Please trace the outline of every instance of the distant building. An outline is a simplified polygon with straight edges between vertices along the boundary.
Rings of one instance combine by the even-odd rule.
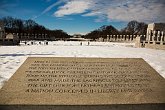
[[[74,33],[73,38],[82,38],[82,35],[80,34],[75,34]]]
[[[5,31],[3,22],[0,22],[0,45],[18,45],[20,42],[19,37],[18,39],[17,35],[11,33],[7,34],[5,34]]]
[[[69,38],[68,41],[91,41],[93,39],[88,39],[82,38],[82,35],[80,34],[74,34],[73,37]]]

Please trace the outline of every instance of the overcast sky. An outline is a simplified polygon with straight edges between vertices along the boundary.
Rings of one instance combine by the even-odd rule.
[[[118,29],[122,29],[128,22],[132,20],[136,20],[140,22],[152,23],[153,22],[165,22],[165,18],[164,14],[165,8],[165,0],[0,0],[0,17],[9,16],[10,16],[23,19],[32,19],[36,21],[37,23],[41,24],[50,29],[61,29],[65,31],[70,34],[79,33],[84,34],[98,28],[103,25],[112,25]]]

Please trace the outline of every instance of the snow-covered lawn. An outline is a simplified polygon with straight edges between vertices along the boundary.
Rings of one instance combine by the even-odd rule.
[[[88,42],[83,42],[82,46],[81,47],[80,42],[75,42],[71,41],[69,42],[59,41],[55,41],[53,42],[49,42],[49,45],[45,45],[44,46],[43,41],[41,45],[39,45],[39,42],[35,42],[35,45],[27,45],[22,44],[21,46],[0,46],[0,88],[3,86],[4,82],[8,80],[15,72],[21,65],[26,59],[28,57],[89,57],[108,58],[142,58],[150,64],[159,74],[165,78],[165,51],[163,50],[158,50],[142,48],[134,48],[134,43],[120,43],[100,42],[90,42],[90,44],[88,47]],[[28,44],[32,43],[28,42]]]

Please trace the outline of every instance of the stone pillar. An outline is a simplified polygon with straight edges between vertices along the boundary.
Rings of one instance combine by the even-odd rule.
[[[136,35],[133,35],[133,42],[136,38]]]
[[[151,38],[151,30],[148,31],[147,39],[148,45],[152,39]]]
[[[31,33],[31,37],[34,41],[34,35],[35,34]]]
[[[133,39],[133,36],[131,34],[130,36],[130,41],[134,40]]]
[[[27,37],[25,32],[24,35],[24,39],[27,40]]]
[[[41,39],[44,39],[44,36],[42,32],[41,37]]]
[[[149,38],[150,30],[147,30],[146,42],[147,41],[149,41]]]
[[[120,42],[121,40],[121,39],[120,35],[118,35],[119,39]]]
[[[103,42],[105,42],[105,38],[101,38],[103,39]]]
[[[114,38],[112,34],[111,36],[111,41],[113,41],[113,37]]]
[[[164,36],[164,34],[162,30],[161,35],[160,44],[163,45],[163,41],[165,41]]]
[[[120,35],[118,35],[119,39],[120,42],[121,40],[121,39]]]
[[[100,38],[98,38],[98,42],[100,42]]]
[[[37,34],[34,34],[35,38],[36,40],[37,38]]]
[[[28,39],[30,39],[30,33],[28,33]]]
[[[98,42],[100,42],[100,40],[102,39],[98,38]]]
[[[116,41],[116,35],[113,35],[113,41]]]
[[[39,34],[39,39],[42,39],[42,34]]]
[[[123,41],[122,35],[120,35],[120,39],[122,40],[119,41]]]
[[[165,41],[164,32],[162,30],[162,41]]]
[[[135,46],[136,48],[140,48],[141,47],[141,43],[140,39],[141,39],[139,35],[136,37]]]
[[[20,39],[19,34],[20,33],[16,33],[17,38]]]
[[[146,35],[142,35],[144,36],[144,42],[146,42]]]
[[[47,34],[45,34],[45,38],[48,40]]]
[[[104,38],[102,36],[101,38],[101,42],[104,42]]]
[[[154,45],[155,43],[156,31],[153,31],[152,41]]]
[[[126,41],[126,36],[124,34],[123,37],[124,41]]]
[[[129,35],[126,36],[126,41],[129,41]]]
[[[26,33],[23,33],[23,37],[26,41],[27,40],[26,37]]]
[[[107,35],[107,42],[109,42],[109,35]]]
[[[116,41],[119,41],[119,35],[116,35]]]
[[[118,37],[119,36],[115,35],[115,41],[118,41]]]
[[[45,39],[45,32],[43,35],[44,41]]]
[[[160,38],[160,31],[158,31],[157,37],[157,41],[161,41],[159,40]]]
[[[153,31],[152,41],[155,41],[156,31]]]
[[[110,35],[110,41],[112,41],[112,35]]]

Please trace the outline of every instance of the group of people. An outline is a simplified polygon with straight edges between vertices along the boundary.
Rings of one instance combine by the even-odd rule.
[[[81,47],[83,43],[81,41],[80,43]],[[90,44],[90,42],[88,42],[88,47]]]
[[[26,45],[31,45],[29,44],[33,45],[36,44],[32,41],[30,44],[26,41],[23,43]],[[43,43],[41,42],[37,43],[40,45],[45,44],[43,45],[48,45],[48,41],[47,41]]]

